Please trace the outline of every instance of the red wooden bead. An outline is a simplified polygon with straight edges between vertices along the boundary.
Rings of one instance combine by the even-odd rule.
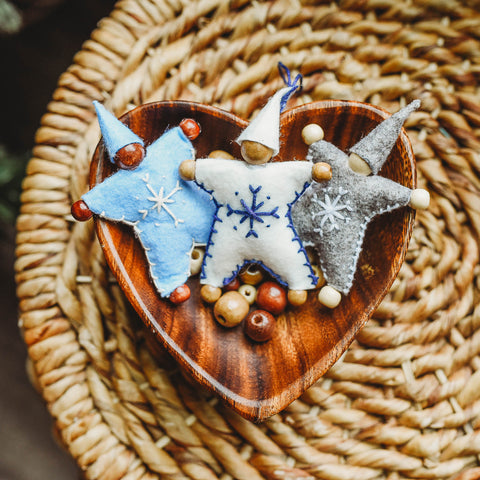
[[[199,135],[201,131],[200,125],[194,120],[189,118],[181,120],[180,125],[179,125],[185,135],[191,140],[192,140],[196,139]]]
[[[133,143],[125,146],[118,150],[115,155],[114,161],[117,166],[122,169],[130,170],[135,168],[141,163],[145,156],[145,150],[144,146],[138,143]]]
[[[79,200],[73,204],[71,208],[71,212],[73,217],[78,221],[85,221],[89,220],[92,216],[93,214],[92,212],[87,205],[83,200]]]
[[[224,285],[223,290],[226,291],[233,291],[238,290],[238,289],[240,286],[240,280],[236,276],[233,280],[231,280],[228,284]]]
[[[272,337],[276,324],[275,319],[272,314],[264,310],[256,310],[251,312],[246,318],[244,324],[244,332],[250,339],[256,342],[263,342],[268,340]]]
[[[178,287],[171,293],[169,298],[171,302],[175,304],[179,304],[184,302],[189,299],[191,294],[190,289],[187,284],[184,284]]]
[[[268,281],[261,284],[258,288],[256,302],[259,307],[276,315],[280,314],[285,308],[287,304],[287,295],[285,290],[275,282]]]

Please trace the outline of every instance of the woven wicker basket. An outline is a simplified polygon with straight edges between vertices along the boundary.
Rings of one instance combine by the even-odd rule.
[[[25,182],[18,225],[17,276],[22,328],[36,382],[46,401],[62,440],[88,479],[303,479],[307,478],[364,480],[381,478],[480,479],[480,293],[479,246],[480,224],[480,23],[480,4],[443,0],[347,0],[339,4],[305,1],[248,2],[244,0],[122,0],[93,33],[60,80],[40,126]],[[248,119],[281,84],[276,70],[278,60],[304,75],[304,90],[292,103],[332,98],[353,99],[376,104],[393,112],[415,97],[422,100],[421,110],[411,116],[407,124],[418,162],[419,186],[430,189],[433,204],[427,212],[419,213],[406,264],[386,299],[339,363],[285,411],[258,425],[244,420],[184,380],[174,362],[157,350],[153,355],[139,321],[112,280],[90,222],[75,224],[69,214],[70,205],[86,191],[90,157],[100,136],[91,101],[97,99],[118,115],[141,103],[163,99],[186,99],[216,105]]]

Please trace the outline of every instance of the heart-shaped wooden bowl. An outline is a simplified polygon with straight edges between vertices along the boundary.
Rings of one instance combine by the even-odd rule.
[[[366,322],[387,292],[399,270],[404,258],[414,222],[414,211],[407,207],[378,217],[368,227],[353,286],[337,308],[331,310],[321,306],[316,298],[316,292],[310,292],[307,303],[301,307],[290,307],[278,317],[274,335],[267,343],[254,343],[246,338],[241,328],[227,329],[214,322],[211,306],[204,304],[200,298],[198,277],[191,277],[188,283],[193,294],[187,302],[177,305],[160,298],[150,280],[143,250],[128,226],[96,219],[97,232],[108,262],[126,295],[146,325],[166,349],[193,378],[216,393],[237,412],[250,420],[259,421],[281,410],[298,397],[334,364],[352,341],[356,333]],[[281,151],[274,161],[306,159],[307,147],[300,138],[303,127],[310,123],[319,123],[325,131],[325,139],[345,151],[390,114],[370,105],[348,101],[324,101],[297,107],[281,114]],[[122,120],[149,145],[169,127],[177,126],[183,118],[194,118],[203,130],[194,143],[198,159],[215,150],[225,150],[240,159],[239,146],[233,141],[247,125],[246,121],[220,109],[187,102],[160,102],[139,107],[123,116]],[[411,188],[415,186],[415,166],[413,153],[407,135],[403,131],[381,172],[382,175]],[[107,158],[101,141],[96,150],[91,167],[90,184],[94,186],[112,173],[114,168]]]

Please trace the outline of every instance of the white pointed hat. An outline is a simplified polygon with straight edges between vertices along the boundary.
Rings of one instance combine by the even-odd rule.
[[[412,112],[419,108],[420,104],[420,100],[415,100],[377,125],[378,126],[353,146],[348,152],[356,154],[366,161],[372,171],[373,174],[377,174],[380,170],[388,157],[400,133],[404,122]]]
[[[249,124],[235,141],[240,144],[245,140],[257,142],[273,150],[273,156],[278,154],[280,147],[280,114],[284,109],[289,97],[301,86],[301,75],[297,75],[293,81],[291,79],[289,69],[279,62],[279,70],[282,77],[287,86],[276,92],[253,120]]]
[[[92,102],[94,104],[98,119],[105,146],[111,162],[113,163],[116,153],[122,148],[129,144],[138,143],[144,146],[143,140],[133,132],[129,128],[106,109],[103,105],[96,101]]]

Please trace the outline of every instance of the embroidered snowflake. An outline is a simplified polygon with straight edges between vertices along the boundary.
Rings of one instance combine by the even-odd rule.
[[[261,211],[261,209],[265,204],[264,200],[257,204],[257,196],[262,188],[262,185],[255,188],[250,185],[248,186],[252,196],[249,206],[244,199],[240,199],[240,203],[243,209],[234,209],[228,204],[226,205],[227,209],[227,216],[234,214],[240,215],[241,217],[239,223],[242,224],[248,219],[250,228],[246,235],[246,239],[252,235],[258,239],[258,234],[254,229],[255,222],[263,224],[264,222],[264,217],[279,218],[279,215],[276,213],[279,207],[278,206],[269,211]],[[268,195],[266,198],[269,199]]]
[[[168,195],[164,196],[164,186],[161,187],[158,193],[152,187],[149,182],[149,177],[148,172],[142,179],[145,183],[147,188],[153,196],[147,197],[148,202],[149,201],[154,203],[150,208],[150,210],[156,210],[159,215],[161,213],[162,209],[166,211],[169,216],[174,220],[175,227],[177,227],[179,223],[184,223],[184,220],[178,219],[175,215],[167,205],[170,204],[175,203],[175,201],[172,197],[179,191],[183,189],[179,186],[179,181],[177,181],[176,185],[171,191]],[[142,214],[142,219],[146,218],[149,212],[146,208],[138,211]]]
[[[321,217],[321,219],[319,227],[313,230],[321,235],[325,232],[329,232],[339,229],[338,220],[348,222],[351,218],[345,213],[353,211],[349,201],[342,203],[342,197],[349,192],[340,188],[336,197],[332,200],[329,194],[331,190],[327,190],[323,201],[318,198],[317,193],[314,194],[314,200],[316,205],[321,209],[312,215],[312,220],[317,216]]]

